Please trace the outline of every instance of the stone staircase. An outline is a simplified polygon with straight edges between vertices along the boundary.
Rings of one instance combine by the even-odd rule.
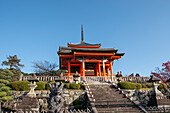
[[[89,84],[91,90],[94,96],[95,100],[95,106],[98,112],[101,113],[143,113],[143,111],[137,106],[124,97],[124,95],[120,94],[120,92],[111,85],[109,84]]]

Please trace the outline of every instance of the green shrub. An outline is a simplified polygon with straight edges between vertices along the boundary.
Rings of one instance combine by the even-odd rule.
[[[7,93],[3,91],[1,92],[0,93],[0,97],[6,96],[7,94]]]
[[[53,80],[48,83],[52,84],[56,82],[55,81]]]
[[[147,88],[146,84],[142,84],[142,88]]]
[[[86,85],[84,84],[80,84],[80,89],[86,90],[84,89],[86,89]]]
[[[30,89],[31,88],[27,85],[31,83],[27,81],[14,81],[16,82],[12,82],[8,85],[14,90],[19,91],[29,91]]]
[[[0,88],[0,92],[3,91],[7,92],[7,90],[8,92],[11,88],[7,86],[4,86]]]
[[[35,90],[46,90],[46,86],[47,82],[40,81],[40,82],[35,83],[37,84],[37,88],[36,86]]]
[[[12,89],[13,90],[19,91],[20,90],[18,86],[18,82],[16,81],[12,82],[7,85],[10,86]]]
[[[79,89],[80,88],[80,84],[72,83],[70,85],[70,89]]]
[[[0,99],[1,100],[3,100],[0,102],[5,101],[13,100],[14,99],[10,96],[6,96],[1,98]]]
[[[9,84],[9,81],[2,79],[0,79],[0,83],[7,84]]]
[[[136,89],[141,89],[142,87],[143,86],[139,83],[133,83],[136,85]]]
[[[64,83],[64,88],[69,89],[70,89],[70,83]]]
[[[4,83],[0,83],[0,87],[2,87],[6,85]]]
[[[29,91],[30,89],[31,88],[27,85],[31,83],[27,81],[18,81],[18,86],[21,92],[22,91]]]
[[[159,90],[164,89],[168,89],[167,85],[164,83],[160,83],[160,85],[158,87]]]
[[[127,82],[120,82],[118,83],[118,87],[120,87],[122,89],[136,89],[136,87],[135,83]]]
[[[148,83],[146,84],[147,88],[152,88],[152,84],[150,83]]]
[[[118,88],[119,87],[122,89],[141,89],[142,87],[143,86],[139,83],[125,82],[119,82],[118,84]]]

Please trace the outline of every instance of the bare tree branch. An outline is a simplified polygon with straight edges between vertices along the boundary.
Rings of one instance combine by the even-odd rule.
[[[59,66],[55,63],[51,63],[47,61],[41,62],[43,61],[36,61],[38,62],[33,62],[34,71],[37,73],[41,73],[45,75],[48,75],[52,72],[56,70],[54,69],[58,67]]]

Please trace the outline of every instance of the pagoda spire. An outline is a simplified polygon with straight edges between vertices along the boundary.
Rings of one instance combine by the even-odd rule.
[[[84,38],[83,29],[83,24],[81,24],[81,43],[84,42]]]

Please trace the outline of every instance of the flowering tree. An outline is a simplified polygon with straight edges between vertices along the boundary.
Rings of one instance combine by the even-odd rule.
[[[156,71],[157,72],[152,72],[150,73],[156,77],[160,78],[163,83],[165,83],[168,78],[169,80],[170,76],[170,61],[167,62],[162,64],[163,68],[161,69],[160,70],[157,66]]]

